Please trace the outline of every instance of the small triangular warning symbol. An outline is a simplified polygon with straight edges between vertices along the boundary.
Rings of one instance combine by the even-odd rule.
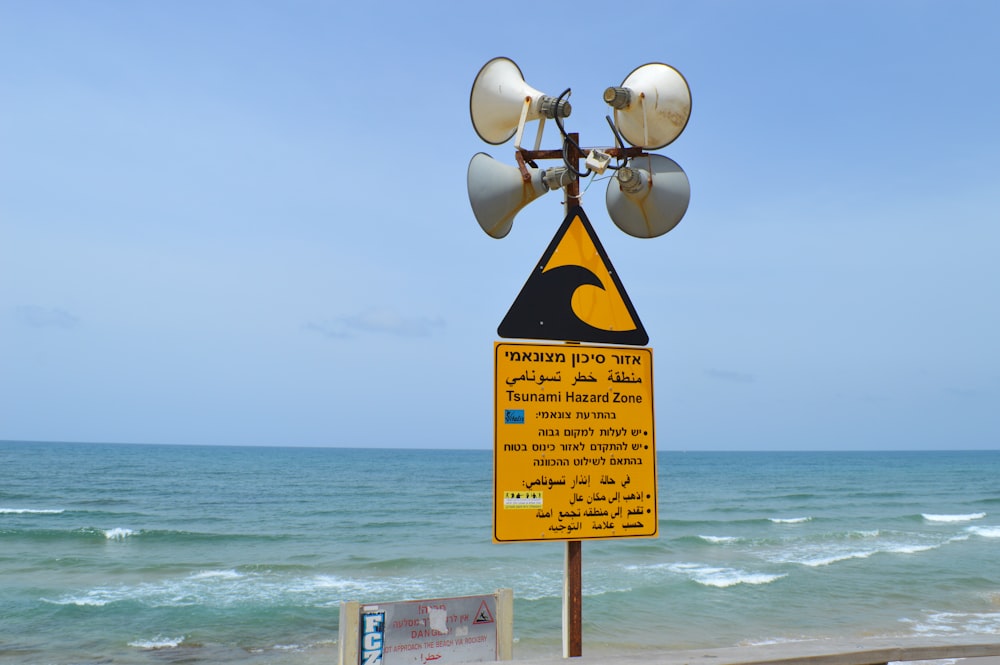
[[[603,247],[581,207],[573,207],[569,213],[498,328],[499,337],[572,341],[644,346],[648,341],[648,336]]]
[[[473,624],[483,624],[494,623],[494,618],[487,605],[485,600],[482,602],[473,622]]]

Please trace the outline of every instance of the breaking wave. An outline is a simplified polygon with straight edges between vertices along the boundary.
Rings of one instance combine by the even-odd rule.
[[[932,514],[922,513],[920,517],[929,522],[951,523],[972,521],[982,519],[986,517],[986,512],[976,512],[978,513],[958,514]]]

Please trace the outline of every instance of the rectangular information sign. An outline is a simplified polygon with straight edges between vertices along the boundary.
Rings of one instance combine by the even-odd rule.
[[[495,342],[494,483],[494,542],[654,537],[658,535],[655,434],[654,430],[652,349],[608,346],[509,343]]]
[[[496,594],[451,598],[366,604],[360,606],[358,664],[363,665],[441,665],[498,660],[498,607]]]

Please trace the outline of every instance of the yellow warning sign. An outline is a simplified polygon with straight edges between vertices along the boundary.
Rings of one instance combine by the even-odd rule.
[[[658,536],[655,434],[654,430],[652,349],[644,348],[512,343],[495,342],[494,542],[651,537]]]
[[[505,338],[525,338],[633,345],[646,345],[648,337],[621,282],[582,208],[576,206],[569,213],[498,328],[498,334]]]

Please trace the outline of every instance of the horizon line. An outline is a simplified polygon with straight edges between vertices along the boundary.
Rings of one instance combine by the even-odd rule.
[[[0,439],[0,445],[8,444],[71,445],[101,445],[179,447],[231,448],[337,450],[394,450],[492,452],[494,447],[450,447],[394,446],[387,445],[369,446],[328,444],[310,444],[236,443],[169,443],[122,441],[78,441],[35,439]],[[885,453],[908,452],[995,452],[1000,451],[1000,447],[987,448],[821,448],[814,449],[802,448],[706,448],[702,449],[680,448],[658,448],[657,453],[677,453],[681,454],[694,453]]]

